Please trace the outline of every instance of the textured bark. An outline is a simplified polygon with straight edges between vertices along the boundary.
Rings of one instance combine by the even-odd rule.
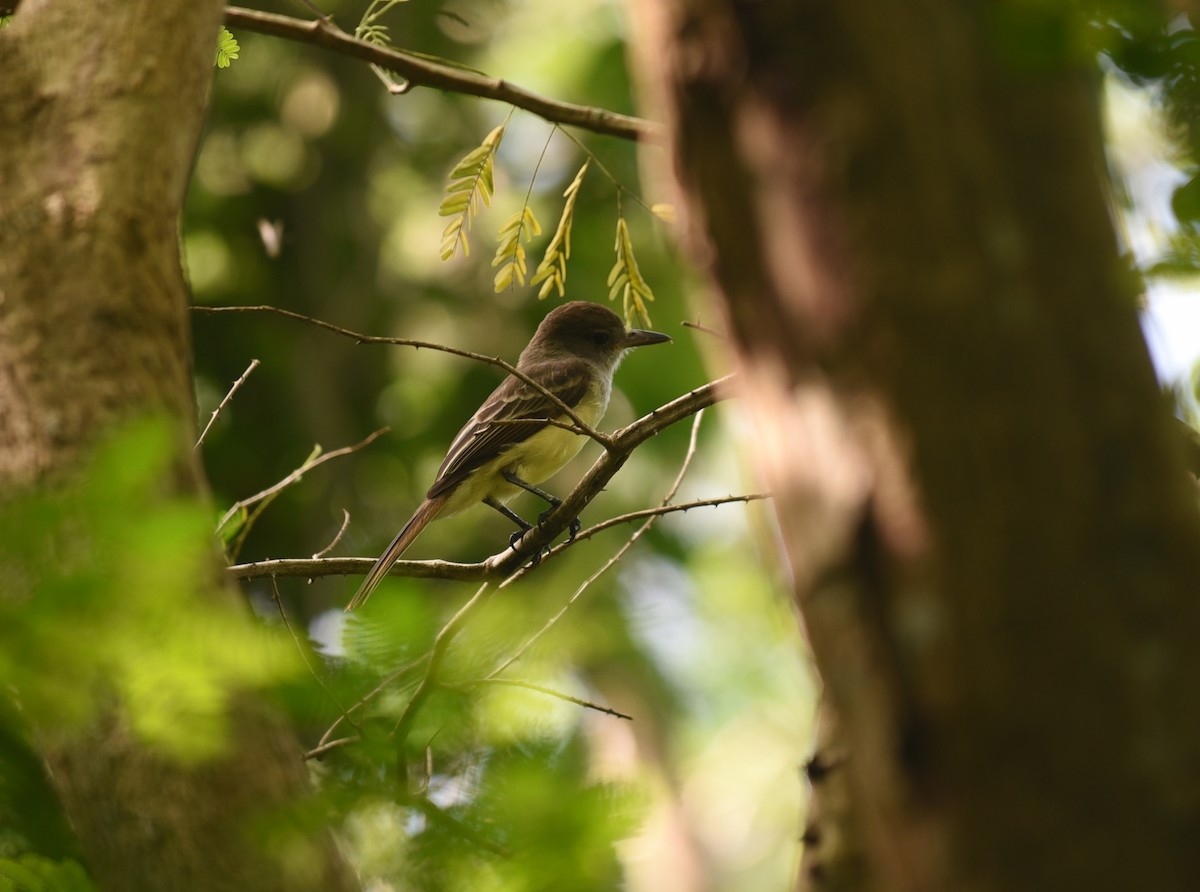
[[[0,79],[0,492],[52,482],[73,471],[97,438],[124,419],[155,412],[174,421],[178,434],[178,471],[163,489],[197,493],[202,482],[190,448],[194,433],[187,290],[180,265],[178,219],[203,116],[221,4],[212,0],[135,0],[114,4],[44,0],[25,0],[12,26],[0,33],[4,75]],[[267,709],[246,701],[237,709],[228,753],[220,760],[192,769],[153,753],[128,731],[114,712],[86,730],[67,735],[51,726],[35,728],[47,769],[98,887],[123,890],[348,889],[344,869],[328,839],[315,839],[300,872],[290,872],[247,837],[249,821],[304,794],[307,779],[294,741]],[[234,593],[213,587],[230,610],[242,609]]]
[[[804,768],[811,790],[807,805],[802,855],[795,892],[854,892],[866,886],[866,860],[862,836],[854,809],[854,799],[846,766],[848,755],[840,723],[830,699],[823,698],[814,747],[815,752]]]
[[[1088,71],[1074,63],[1063,7],[1014,4],[649,0],[637,5],[646,88],[668,121],[689,246],[714,283],[742,367],[745,402],[759,428],[752,455],[773,491],[799,603],[826,688],[840,717],[851,796],[866,868],[851,889],[936,890],[1193,888],[1200,805],[1199,601],[1200,535],[1192,488],[1138,328],[1132,280],[1121,268],[1103,192],[1098,120]]]

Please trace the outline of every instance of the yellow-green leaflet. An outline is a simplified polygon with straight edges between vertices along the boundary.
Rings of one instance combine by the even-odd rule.
[[[464,256],[469,255],[470,248],[467,233],[471,221],[481,205],[488,206],[494,189],[493,172],[494,158],[506,127],[502,124],[493,129],[478,146],[457,163],[450,173],[450,181],[446,188],[446,196],[439,207],[439,215],[453,217],[444,230],[440,252],[442,260],[450,260],[461,246]]]
[[[585,162],[564,192],[565,202],[558,226],[532,279],[531,284],[543,283],[538,295],[539,299],[545,299],[553,289],[557,289],[560,297],[565,296],[566,265],[570,254],[570,238],[575,202],[591,159]]]

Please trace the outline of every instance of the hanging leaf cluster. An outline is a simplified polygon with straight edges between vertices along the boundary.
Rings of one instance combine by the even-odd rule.
[[[452,258],[461,245],[464,256],[469,255],[470,247],[467,232],[480,203],[488,206],[494,189],[493,171],[495,154],[500,144],[505,128],[503,124],[493,129],[479,146],[466,155],[451,172],[446,194],[439,208],[439,215],[452,218],[444,230],[440,253],[443,261]]]
[[[654,300],[653,292],[641,273],[637,263],[632,242],[624,216],[619,216],[617,221],[615,247],[617,259],[609,275],[607,283],[610,288],[609,301],[614,300],[619,293],[622,297],[623,313],[626,323],[632,323],[636,318],[646,325],[650,325],[650,318],[646,304]]]
[[[240,46],[230,31],[223,26],[219,33],[215,51],[214,66],[222,69],[230,67],[233,61],[239,57]]]
[[[531,284],[542,282],[542,286],[538,293],[539,300],[543,300],[556,288],[560,297],[565,296],[565,282],[567,274],[567,261],[570,256],[570,239],[575,203],[590,162],[590,158],[582,166],[563,194],[565,202],[558,226],[532,279]]]
[[[499,243],[491,266],[500,267],[494,278],[495,291],[499,293],[515,284],[524,285],[527,271],[525,242],[531,242],[534,237],[541,234],[542,228],[536,219],[532,209],[527,203],[520,211],[514,214],[504,223],[499,232]]]
[[[481,144],[461,159],[451,172],[438,215],[452,217],[443,232],[440,254],[443,260],[449,260],[461,249],[465,257],[471,251],[467,232],[481,205],[488,206],[494,191],[494,160],[505,131],[505,123],[491,131]],[[651,324],[648,306],[654,299],[653,291],[639,269],[627,224],[619,205],[615,245],[616,261],[608,277],[609,299],[622,298],[623,314],[627,323]],[[575,206],[586,174],[593,159],[587,158],[563,193],[564,203],[557,227],[530,281],[531,285],[541,285],[537,296],[543,300],[555,291],[564,298]],[[526,283],[528,245],[543,232],[527,197],[521,210],[509,217],[499,229],[497,248],[491,264],[495,269],[494,286],[496,293]],[[660,204],[649,208],[652,214],[668,223],[674,222],[674,207]]]

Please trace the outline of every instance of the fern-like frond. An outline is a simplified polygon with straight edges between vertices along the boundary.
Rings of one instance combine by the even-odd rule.
[[[492,263],[492,267],[500,267],[494,278],[495,291],[499,293],[515,284],[524,285],[526,274],[526,252],[523,242],[529,242],[543,231],[531,208],[527,203],[520,211],[512,215],[503,225],[500,230],[498,247]]]
[[[364,13],[354,33],[355,38],[378,46],[391,47],[390,35],[386,25],[377,24],[378,20],[395,6],[408,0],[372,0]],[[411,82],[397,74],[379,65],[372,64],[371,69],[391,94],[400,94],[408,92],[412,87]]]
[[[464,256],[468,256],[470,249],[467,232],[480,203],[487,207],[494,189],[493,172],[494,158],[506,126],[502,124],[491,131],[480,145],[459,161],[450,174],[450,181],[446,189],[446,195],[439,208],[439,216],[453,217],[444,230],[440,253],[443,260],[450,260],[461,246]]]
[[[607,283],[610,288],[609,301],[614,300],[619,293],[622,297],[624,318],[627,324],[632,324],[636,318],[648,327],[651,323],[646,304],[654,300],[653,292],[641,273],[634,254],[633,245],[624,216],[618,216],[615,245],[616,261],[609,275]]]
[[[543,283],[538,295],[539,299],[544,299],[556,288],[560,297],[565,296],[565,281],[567,273],[567,261],[570,255],[570,239],[575,202],[590,163],[590,158],[582,166],[563,194],[565,199],[563,210],[556,230],[547,248],[542,260],[535,271],[531,284]]]
[[[223,26],[219,32],[214,61],[215,66],[222,69],[227,68],[231,65],[233,60],[238,59],[240,48],[238,42],[230,31]]]

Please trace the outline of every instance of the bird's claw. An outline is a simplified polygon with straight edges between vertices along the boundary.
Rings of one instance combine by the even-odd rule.
[[[572,519],[568,527],[568,542],[573,542],[580,531],[582,526],[580,518],[577,517]],[[538,525],[542,525],[558,506],[553,506],[541,513],[538,518]]]
[[[518,550],[518,545],[528,530],[520,530],[513,533],[509,539],[509,547],[515,554]],[[528,566],[531,568],[537,566],[541,561],[544,554],[549,552],[549,548],[539,548],[534,554]]]

